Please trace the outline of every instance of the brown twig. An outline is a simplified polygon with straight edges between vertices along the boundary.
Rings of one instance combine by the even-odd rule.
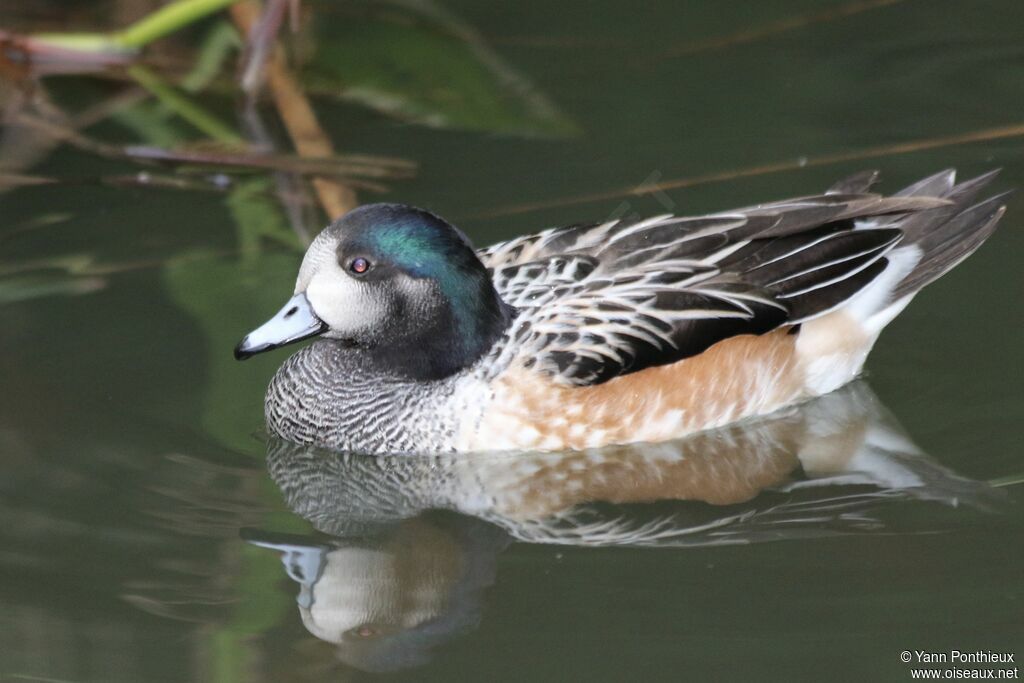
[[[342,157],[321,158],[263,153],[233,152],[225,150],[179,149],[174,150],[144,145],[133,145],[117,149],[120,154],[136,160],[256,169],[288,171],[302,175],[335,176],[359,175],[365,177],[383,179],[408,177],[409,173],[404,169],[360,163],[352,163]]]
[[[318,158],[331,157],[335,155],[333,144],[318,123],[316,116],[304,92],[287,67],[282,50],[276,45],[266,62],[266,82],[272,98],[299,156]],[[358,206],[358,199],[354,190],[349,186],[331,179],[317,177],[312,182],[317,196],[329,219],[333,219]],[[248,36],[259,19],[260,6],[252,2],[240,2],[230,8],[232,19],[243,34]]]
[[[0,167],[6,174],[7,182],[0,182],[0,191],[20,184],[9,180],[16,178],[21,170],[29,169],[67,138],[66,130],[79,135],[77,131],[98,123],[117,111],[149,95],[132,87],[120,92],[91,106],[72,117],[51,102],[45,89],[41,84],[37,84],[29,90],[17,89],[0,116],[3,125],[15,134],[8,135],[2,146]]]
[[[4,173],[0,172],[0,188],[6,189],[24,187],[54,184],[59,182],[57,179],[43,176],[36,176],[12,173]]]
[[[167,149],[145,145],[119,146],[100,141],[79,132],[68,126],[28,114],[18,114],[13,117],[15,124],[36,130],[79,149],[107,158],[132,160],[138,162],[186,164],[240,168],[258,170],[282,170],[305,175],[330,176],[346,176],[355,175],[375,179],[405,178],[411,176],[414,164],[390,158],[378,159],[364,155],[353,155],[349,157],[322,157],[287,155],[226,149]]]
[[[141,88],[130,86],[117,93],[79,112],[72,117],[68,127],[75,129],[86,129],[104,120],[115,113],[144,101],[151,97],[150,93]]]
[[[171,263],[181,263],[199,261],[206,259],[240,255],[241,249],[231,248],[175,255],[167,257],[108,263],[98,263],[88,254],[13,263],[0,262],[0,275],[7,276],[14,274],[30,273],[35,271],[60,269],[76,276],[106,276],[162,268]]]
[[[629,41],[619,39],[595,37],[561,35],[487,35],[488,44],[496,45],[548,49],[577,49],[581,48],[604,49],[624,49],[633,46]]]
[[[902,2],[904,0],[859,0],[840,6],[783,18],[763,25],[738,31],[730,34],[718,36],[669,48],[653,58],[656,62],[671,58],[686,56],[752,42],[765,38],[812,25],[841,19],[870,10]]]
[[[260,17],[252,27],[241,60],[239,82],[244,92],[251,96],[256,95],[262,87],[266,71],[266,65],[277,47],[276,39],[285,15],[288,5],[293,0],[266,0]]]
[[[461,219],[480,219],[522,214],[541,210],[628,197],[644,196],[670,190],[693,187],[700,185],[801,169],[910,153],[950,146],[1024,136],[1024,122],[1011,125],[946,136],[930,138],[810,158],[769,163],[751,167],[715,172],[604,192],[529,203],[510,205],[462,216]]]

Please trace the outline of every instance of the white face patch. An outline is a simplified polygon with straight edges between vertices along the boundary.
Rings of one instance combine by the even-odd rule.
[[[337,247],[337,239],[328,234],[328,230],[324,230],[316,237],[307,250],[299,270],[295,287],[295,294],[306,291],[313,276],[325,266],[335,262],[335,251]]]
[[[371,286],[349,275],[335,263],[323,267],[310,278],[306,291],[306,295],[315,314],[331,328],[324,336],[356,337],[383,324],[388,314],[388,307],[380,288]]]
[[[295,294],[304,293],[313,311],[330,329],[323,336],[339,338],[357,338],[387,325],[389,316],[394,313],[394,302],[390,299],[398,295],[406,304],[402,309],[405,315],[426,318],[432,315],[439,299],[435,292],[436,284],[429,280],[414,278],[399,272],[388,285],[363,279],[349,272],[337,260],[338,239],[324,231],[311,244],[303,260],[296,282]]]
[[[344,271],[337,261],[337,238],[325,229],[316,238],[306,252],[298,274],[295,289],[296,294],[304,292],[313,312],[330,328],[323,336],[332,337],[356,337],[370,330],[381,323],[387,314],[387,306],[379,289],[370,286]]]

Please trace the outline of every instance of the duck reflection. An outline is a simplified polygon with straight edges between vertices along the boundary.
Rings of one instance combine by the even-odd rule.
[[[268,445],[268,467],[291,509],[325,535],[306,539],[248,531],[248,541],[280,552],[288,575],[300,584],[299,607],[305,627],[315,636],[338,646],[338,658],[361,669],[399,669],[425,661],[431,648],[476,624],[483,591],[494,582],[496,557],[510,540],[570,545],[697,546],[876,532],[880,530],[923,531],[888,513],[895,503],[917,500],[950,506],[990,507],[999,500],[989,485],[961,477],[919,452],[864,383],[859,383],[774,417],[667,443],[621,446],[582,452],[373,457],[324,452],[275,440]],[[927,515],[927,524],[944,524],[942,516]]]
[[[509,539],[493,526],[471,521],[412,519],[388,528],[377,528],[375,534],[317,539],[245,530],[242,536],[255,545],[278,551],[288,576],[299,584],[298,605],[303,625],[313,636],[336,645],[338,659],[365,671],[387,671],[419,665],[428,661],[431,648],[478,624],[482,591],[494,582],[496,558]]]

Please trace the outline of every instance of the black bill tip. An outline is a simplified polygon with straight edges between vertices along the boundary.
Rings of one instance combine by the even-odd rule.
[[[269,348],[265,345],[255,346],[248,345],[249,336],[245,336],[234,348],[233,353],[235,359],[240,361],[245,360]]]

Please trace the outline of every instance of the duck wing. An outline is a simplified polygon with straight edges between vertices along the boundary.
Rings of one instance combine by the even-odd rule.
[[[835,309],[874,280],[888,265],[885,255],[903,238],[898,224],[910,215],[949,206],[947,199],[918,195],[885,197],[866,192],[875,174],[861,174],[836,184],[828,193],[699,217],[660,216],[640,221],[614,220],[599,224],[555,228],[479,250],[480,259],[492,272],[497,292],[519,312],[512,324],[505,351],[527,367],[536,368],[564,385],[592,385],[652,366],[668,364],[698,354],[719,341],[739,334],[761,334],[785,325],[793,325]]]
[[[508,266],[538,261],[548,257],[566,254],[588,254],[621,252],[640,245],[653,257],[657,248],[687,243],[692,252],[704,248],[716,232],[734,242],[800,233],[836,221],[898,215],[949,205],[949,201],[937,195],[946,190],[934,187],[929,182],[940,176],[948,176],[948,172],[928,178],[890,197],[851,189],[866,190],[875,180],[877,173],[867,171],[839,181],[825,194],[791,199],[698,217],[659,216],[638,221],[615,219],[600,223],[584,223],[552,228],[478,249],[477,255],[486,267],[495,271]],[[702,243],[693,241],[699,237],[709,238]],[[900,195],[916,190],[915,194],[904,196]],[[935,195],[924,195],[928,191],[935,191]]]

